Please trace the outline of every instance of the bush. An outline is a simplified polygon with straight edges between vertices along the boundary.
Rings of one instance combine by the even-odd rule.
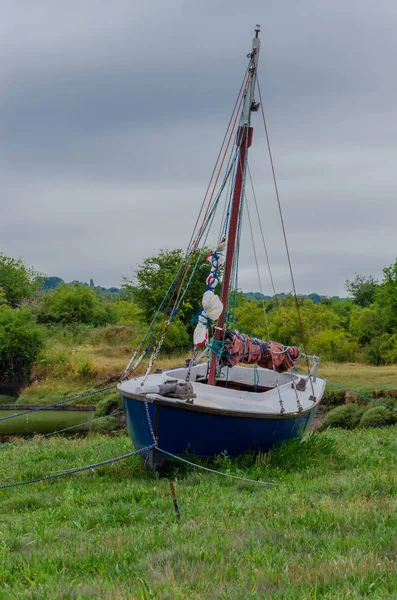
[[[379,401],[392,407],[397,409],[397,397],[387,396],[382,396]],[[397,417],[397,411],[393,411],[396,415]]]
[[[5,395],[0,395],[0,405],[12,404],[16,403],[17,399],[16,397]]]
[[[91,361],[85,357],[81,356],[80,356],[77,362],[75,369],[76,374],[83,378],[89,378],[95,375],[95,373],[93,365]]]
[[[141,310],[133,301],[123,300],[118,301],[113,303],[115,316],[115,320],[118,325],[132,325],[137,324],[142,322],[143,315]]]
[[[97,421],[92,424],[92,431],[99,433],[110,433],[117,430],[121,428],[121,426],[115,417],[110,416]]]
[[[365,356],[368,361],[376,365],[385,364],[395,364],[397,361],[397,334],[390,335],[386,333],[384,333],[373,340],[366,350]]]
[[[15,259],[0,253],[0,286],[6,301],[10,306],[15,307],[22,301],[32,295],[40,286],[41,281],[39,275],[31,268],[25,265],[22,259]]]
[[[97,403],[96,408],[96,417],[100,417],[108,415],[118,409],[122,409],[122,402],[121,397],[118,391],[113,390],[108,392],[101,394],[101,400]]]
[[[361,427],[367,428],[374,427],[382,427],[390,425],[394,422],[393,414],[391,410],[381,406],[377,406],[369,409],[362,415],[359,425]]]
[[[38,404],[45,405],[53,404],[73,397],[78,394],[69,388],[65,388],[54,391],[32,387],[26,387],[18,399],[18,403],[36,405]],[[70,404],[82,404],[83,400],[76,400]]]
[[[345,404],[345,393],[343,390],[333,389],[329,389],[327,388],[324,395],[322,400],[322,404],[326,405],[337,406]]]
[[[43,333],[41,328],[35,324],[31,312],[26,309],[12,309],[5,306],[0,306],[0,383],[9,383],[17,389],[23,385],[29,378],[30,370],[33,364],[36,360],[43,345]]]
[[[39,322],[44,323],[58,323],[66,325],[73,323],[82,323],[94,326],[104,325],[114,320],[113,310],[111,304],[106,302],[91,288],[77,284],[69,285],[64,284],[43,296],[37,317]]]
[[[114,325],[108,325],[91,330],[86,342],[96,346],[103,344],[107,346],[114,346],[119,347],[122,345],[127,345],[138,344],[144,336],[145,330],[140,326]]]
[[[50,375],[53,377],[64,377],[68,375],[71,370],[71,353],[63,349],[59,350],[59,347],[46,347],[40,354],[33,368],[33,377],[40,379],[44,378]]]
[[[177,350],[181,350],[188,347],[193,345],[193,340],[189,335],[185,326],[178,318],[174,318],[168,330],[163,343],[161,350],[164,354],[171,353]]]
[[[337,362],[353,361],[355,357],[355,353],[358,348],[357,343],[353,340],[349,339],[346,333],[342,330],[325,330],[316,334],[309,342],[310,347],[310,351],[318,355],[325,360],[331,360]]]
[[[62,346],[73,346],[82,345],[86,343],[94,329],[92,325],[76,322],[69,325],[59,324],[46,325],[46,338],[50,341],[52,345],[60,344]]]
[[[361,418],[366,410],[365,407],[354,404],[347,404],[349,405],[339,406],[329,412],[326,416],[320,429],[323,430],[329,428],[341,427],[347,429],[353,429],[359,425]]]

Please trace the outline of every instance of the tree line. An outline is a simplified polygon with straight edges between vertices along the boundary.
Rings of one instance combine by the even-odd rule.
[[[115,325],[134,326],[131,335],[131,345],[137,342],[150,322],[170,287],[184,259],[182,250],[161,250],[157,256],[149,257],[138,267],[133,278],[125,278],[118,293],[104,294],[104,288],[74,282],[67,285],[58,278],[46,278],[19,259],[0,254],[0,391],[23,385],[29,378],[30,369],[39,356],[51,331],[84,325],[93,328]],[[326,360],[341,361],[365,361],[376,365],[397,363],[397,261],[383,270],[383,278],[379,281],[359,274],[346,283],[347,298],[327,298],[314,294],[309,297],[298,297],[299,317],[294,296],[284,294],[271,298],[237,291],[233,305],[229,310],[230,327],[267,339],[273,339],[288,345],[305,346],[308,352],[317,354]],[[165,353],[190,348],[196,315],[199,310],[209,269],[205,251],[198,254],[190,284],[167,336],[163,349]],[[50,279],[52,285],[44,285]]]

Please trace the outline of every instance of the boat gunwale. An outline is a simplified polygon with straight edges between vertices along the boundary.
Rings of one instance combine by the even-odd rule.
[[[136,395],[122,390],[117,386],[120,394],[124,397],[142,402],[146,402],[157,405],[173,408],[217,415],[222,416],[226,416],[242,418],[267,419],[295,419],[308,414],[320,403],[322,396],[314,402],[312,406],[301,411],[280,413],[263,413],[244,411],[204,406],[180,400],[179,402],[173,398],[168,399],[159,397],[151,398]],[[154,394],[149,395],[154,397]]]

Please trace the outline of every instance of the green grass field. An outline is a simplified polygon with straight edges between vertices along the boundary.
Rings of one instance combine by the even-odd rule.
[[[0,517],[0,599],[106,599],[175,600],[218,599],[222,600],[279,599],[397,598],[397,426],[380,429],[334,430],[309,436],[301,443],[295,442],[268,455],[231,461],[228,457],[219,458],[212,466],[224,472],[276,483],[268,487],[235,481],[179,464],[169,467],[167,475],[155,478],[143,468],[141,457],[130,458],[101,468],[47,482],[0,491],[2,503]],[[115,381],[128,360],[131,345],[99,340],[96,344],[77,346],[72,352],[70,344],[54,339],[42,361],[34,369],[32,384],[24,390],[19,401],[30,403],[50,403]],[[130,439],[123,430],[112,437],[91,432],[86,438],[54,437],[15,445],[0,444],[0,484],[34,478],[121,455],[132,450]],[[373,367],[364,365],[324,363],[319,375],[362,393],[397,389],[396,367]],[[98,405],[97,417],[106,414],[118,401],[117,391],[87,401]],[[175,480],[181,512],[180,522],[175,518],[169,486],[170,477]],[[156,366],[165,367],[183,362],[183,358],[159,360]]]
[[[311,436],[305,440],[258,459],[247,458],[232,462],[226,456],[215,463],[216,469],[276,483],[269,487],[242,483],[181,466],[170,468],[168,476],[154,478],[144,470],[140,457],[135,457],[95,470],[52,481],[2,491],[0,558],[0,598],[18,598],[195,599],[397,598],[396,558],[397,554],[397,449],[396,426],[379,430],[333,431]],[[130,439],[124,435],[109,437],[91,434],[85,439],[55,438],[2,447],[1,483],[28,479],[120,455],[131,450]],[[169,477],[175,479],[181,512],[180,522],[175,517],[169,487]]]

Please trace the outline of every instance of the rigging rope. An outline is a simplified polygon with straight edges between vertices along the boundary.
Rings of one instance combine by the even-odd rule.
[[[275,297],[277,296],[274,283],[270,262],[266,243],[262,226],[256,195],[253,184],[250,168],[248,163],[247,167],[253,196],[260,230],[266,258],[267,262],[272,289]]]
[[[236,125],[237,119],[239,115],[241,106],[246,96],[246,89],[251,76],[252,75],[248,72],[245,81],[244,94],[241,96],[238,108],[235,114],[233,125],[231,129],[228,141],[225,150],[212,191],[209,199],[207,208],[205,212],[204,217],[203,223],[199,229],[195,243],[193,244],[193,248],[192,252],[190,256],[195,252],[198,246],[199,241],[204,223],[207,217],[208,212],[211,205],[216,188],[223,166],[227,153],[230,144]],[[179,288],[178,293],[177,302],[186,276],[187,271],[186,271]],[[190,259],[187,266],[190,267]]]
[[[185,261],[185,265],[182,276],[182,281],[180,282],[178,292],[169,317],[164,313],[159,333],[159,339],[157,343],[153,348],[148,367],[144,376],[143,385],[147,378],[161,349],[164,339],[172,320],[180,306],[189,286],[200,259],[200,253],[198,254],[195,266],[185,287],[182,293],[182,287],[190,268],[191,262],[201,240],[205,232],[204,247],[208,237],[211,226],[215,217],[215,213],[225,186],[237,160],[238,154],[237,150],[231,152],[222,184],[214,201],[213,196],[220,175],[236,122],[238,112],[236,112],[235,119],[218,173],[205,215],[204,219],[196,238],[193,248],[191,249],[189,257]],[[168,310],[173,299],[173,294],[171,294],[170,299],[165,310]],[[137,355],[138,350],[134,355],[129,364],[130,369]],[[245,99],[245,91],[244,96],[240,99],[239,110],[243,99]]]
[[[225,134],[218,155],[207,189],[205,193],[203,201],[189,242],[187,250],[189,249],[194,238],[194,235],[202,212],[204,207],[205,201],[207,197],[220,157],[225,143],[226,138],[236,110],[237,105],[243,89],[247,84],[247,78],[248,68],[247,68],[244,75],[236,100]]]
[[[146,380],[160,351],[163,342],[171,322],[177,311],[186,293],[200,259],[200,253],[198,254],[196,262],[190,277],[182,293],[183,284],[191,266],[191,262],[197,250],[199,244],[205,232],[204,247],[208,237],[209,231],[214,219],[216,209],[219,203],[220,198],[228,180],[229,176],[233,169],[237,154],[233,158],[233,152],[230,154],[223,182],[214,201],[213,196],[223,166],[234,129],[238,112],[235,119],[218,173],[202,224],[196,238],[195,243],[189,254],[187,253],[183,264],[175,279],[179,288],[175,300],[173,300],[175,293],[176,286],[174,284],[169,296],[169,300],[165,308],[159,332],[159,340],[153,348],[151,356],[149,360],[149,366],[144,376]],[[129,373],[149,332],[148,332],[131,359],[125,372],[124,377]],[[169,318],[166,313],[173,301],[174,303]],[[156,315],[157,316],[165,302],[164,300]],[[141,356],[139,363],[135,365],[135,370],[144,356]],[[154,325],[155,318],[151,324]],[[144,353],[147,354],[148,348]],[[240,101],[240,107],[243,96]]]
[[[300,326],[302,346],[306,357],[307,368],[313,395],[314,397],[314,389],[312,379],[310,372],[310,367],[307,355],[304,333],[303,323],[299,307],[299,303],[296,288],[293,272],[289,249],[280,198],[275,170],[266,120],[264,112],[264,107],[259,80],[257,77],[257,84],[259,95],[261,112],[263,120],[268,151],[276,197],[278,206],[280,219],[284,240],[286,251],[293,290],[297,311]]]
[[[247,213],[253,248],[254,257],[259,285],[260,289],[263,312],[265,320],[266,327],[268,339],[271,340],[269,326],[263,292],[259,268],[253,234],[252,226],[249,209],[248,202],[246,202],[247,206]],[[279,385],[278,377],[274,362],[273,353],[271,353],[273,373],[274,373],[274,379],[277,390],[279,401],[281,414],[285,412],[285,410],[280,390]],[[297,400],[299,405],[299,399]]]

